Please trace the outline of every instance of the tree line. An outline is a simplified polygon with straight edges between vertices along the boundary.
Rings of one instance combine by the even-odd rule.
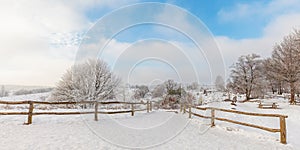
[[[270,89],[274,93],[282,94],[283,91],[288,89],[290,94],[290,103],[295,104],[295,93],[299,94],[300,90],[299,86],[300,82],[300,30],[294,30],[293,32],[283,38],[281,42],[274,45],[273,51],[271,57],[264,59],[256,54],[251,54],[240,56],[237,61],[237,62],[232,65],[230,77],[227,81],[226,87],[224,81],[221,76],[217,77],[215,82],[216,88],[220,91],[232,92],[246,95],[246,100],[263,95]],[[85,62],[72,66],[63,76],[52,93],[50,99],[65,101],[97,100],[112,99],[116,97],[119,88],[120,78],[115,75],[104,61],[100,60],[94,60],[90,59]],[[150,93],[152,98],[169,96],[169,98],[177,97],[187,99],[193,99],[193,94],[186,92],[189,90],[197,89],[198,87],[197,83],[193,83],[183,88],[183,86],[173,80],[168,80],[150,90],[148,86],[144,85],[136,85],[132,99],[141,99]]]
[[[270,89],[273,93],[278,92],[278,94],[282,94],[284,90],[289,90],[290,96],[290,103],[295,105],[295,95],[300,93],[299,83],[300,85],[300,30],[294,30],[293,32],[283,38],[281,42],[274,45],[271,57],[263,59],[257,54],[252,54],[244,55],[239,57],[237,62],[232,65],[230,77],[226,87],[232,91],[236,93],[246,94],[246,100],[248,100],[252,97],[256,97],[260,95],[265,95],[266,90]]]

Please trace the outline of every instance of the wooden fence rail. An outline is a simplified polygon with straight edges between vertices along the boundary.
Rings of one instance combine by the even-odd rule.
[[[0,101],[0,104],[18,105],[21,104],[28,104],[32,103],[37,104],[41,104],[58,105],[62,105],[71,104],[69,105],[74,104],[74,105],[77,104],[92,104],[96,103],[101,104],[142,104],[146,105],[148,103],[136,102],[129,102],[113,101],[106,102],[94,101],[86,101],[70,102],[53,102],[37,101],[33,101],[30,100],[26,101]]]
[[[215,120],[223,121],[232,123],[246,126],[260,129],[271,132],[280,132],[280,139],[281,143],[285,144],[287,143],[286,134],[286,123],[285,119],[289,117],[288,116],[279,114],[263,114],[259,113],[245,112],[241,111],[224,109],[220,108],[208,107],[202,108],[204,107],[199,107],[188,105],[188,106],[183,104],[180,108],[183,108],[183,113],[188,112],[189,114],[189,118],[191,118],[191,114],[192,115],[203,118],[210,119],[211,119],[211,127],[215,126]],[[215,112],[218,111],[232,113],[244,115],[254,116],[265,117],[275,117],[279,118],[280,126],[280,128],[278,129],[271,128],[257,125],[243,122],[233,120],[225,118],[217,117]],[[192,108],[199,110],[206,111],[204,110],[209,110],[211,111],[211,115],[209,116],[207,116],[195,113],[196,112],[192,112]],[[189,108],[187,111],[186,108]]]
[[[32,124],[32,119],[33,115],[68,115],[89,114],[94,114],[94,120],[98,122],[98,114],[110,114],[127,113],[131,113],[132,116],[134,116],[134,113],[138,111],[146,111],[147,109],[147,112],[152,111],[152,102],[143,103],[131,102],[110,101],[110,102],[90,101],[70,102],[52,102],[32,101],[0,101],[0,104],[13,105],[20,105],[29,104],[28,112],[0,112],[0,115],[26,115],[28,116],[26,125]],[[72,112],[34,112],[34,104],[53,105],[61,105],[90,104],[94,104],[96,110],[92,111]],[[99,105],[107,105],[109,104],[127,104],[131,106],[131,110],[111,111],[99,111]],[[135,105],[145,105],[148,107],[145,109],[135,109]]]

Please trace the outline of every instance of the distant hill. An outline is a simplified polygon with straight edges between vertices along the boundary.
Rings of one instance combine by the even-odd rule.
[[[4,86],[5,90],[12,92],[12,91],[27,90],[39,89],[48,88],[54,88],[50,86],[33,86],[19,85],[0,85],[0,89],[2,86]]]

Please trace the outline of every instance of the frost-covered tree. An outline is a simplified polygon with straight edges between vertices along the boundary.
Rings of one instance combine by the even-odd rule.
[[[270,59],[268,59],[268,64],[269,68],[268,70],[269,74],[275,74],[276,76],[289,84],[291,97],[290,99],[290,103],[293,104],[295,103],[296,82],[299,81],[300,77],[300,30],[296,30],[290,34],[289,35],[284,37],[283,40],[280,44],[276,44],[274,47],[272,55]]]
[[[160,84],[158,85],[151,91],[152,97],[152,98],[163,97],[166,93],[165,87],[164,84]]]
[[[195,104],[193,103],[196,99],[196,98],[191,92],[186,92],[185,97],[185,101],[189,104]]]
[[[239,57],[238,62],[235,63],[232,67],[230,78],[229,87],[231,87],[233,91],[246,95],[246,100],[249,100],[251,97],[251,95],[254,90],[258,90],[261,88],[262,84],[262,74],[261,76],[262,61],[259,55],[255,54],[250,54],[248,55]]]
[[[101,60],[90,59],[85,62],[75,65],[64,74],[54,90],[53,91],[51,97],[52,100],[63,101],[77,101],[92,100],[90,101],[98,100],[109,99],[113,97],[116,89],[119,83],[120,79],[113,74],[106,63]]]
[[[131,100],[130,91],[129,85],[125,84],[119,86],[119,90],[117,90],[118,92],[117,96],[116,94],[117,99],[123,100],[124,102],[130,100]]]
[[[199,88],[199,84],[196,82],[194,82],[189,85],[187,87],[188,90],[198,90]]]
[[[1,86],[0,97],[3,97],[8,96],[8,93],[5,88],[4,85]]]
[[[149,91],[149,90],[148,86],[144,85],[137,85],[135,88],[133,97],[134,99],[138,99],[145,98],[145,96]]]
[[[225,91],[225,83],[223,78],[221,77],[223,76],[217,76],[215,82],[216,89],[219,91]]]

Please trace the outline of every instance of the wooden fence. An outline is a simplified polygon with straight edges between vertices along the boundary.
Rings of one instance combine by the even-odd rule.
[[[66,115],[89,114],[94,114],[94,120],[98,122],[98,114],[110,114],[125,113],[129,113],[133,116],[136,111],[145,111],[149,112],[152,111],[152,102],[148,101],[145,103],[120,102],[118,101],[105,102],[93,101],[69,102],[52,102],[30,101],[0,101],[0,104],[15,105],[20,105],[27,104],[29,105],[28,112],[0,112],[0,115],[27,115],[28,117],[26,125],[32,124],[32,117],[35,115]],[[215,127],[215,120],[223,121],[232,123],[246,126],[260,129],[271,132],[280,132],[280,139],[281,143],[285,144],[287,143],[286,136],[286,123],[285,119],[289,117],[285,115],[275,114],[266,114],[246,112],[241,111],[210,107],[203,108],[189,105],[180,105],[180,111],[185,113],[188,111],[190,119],[192,115],[208,119],[211,119],[211,127]],[[218,117],[214,114],[217,111],[232,113],[251,116],[270,117],[278,117],[280,121],[280,128],[278,129],[271,128],[243,122],[233,120],[225,118]],[[34,104],[53,105],[63,105],[90,104],[94,105],[94,111],[72,112],[34,112]],[[99,111],[99,105],[107,105],[109,104],[127,104],[131,106],[131,110],[113,111]],[[206,111],[204,110],[210,110],[212,115],[206,116],[192,112],[192,108],[194,109]],[[145,105],[148,107],[145,109],[135,109],[135,105]]]
[[[52,102],[32,101],[0,101],[0,104],[15,105],[20,105],[27,104],[29,105],[28,112],[0,112],[0,115],[27,115],[28,117],[26,125],[32,124],[32,119],[33,115],[68,115],[89,114],[94,114],[94,120],[98,122],[98,114],[110,114],[127,113],[131,113],[131,116],[134,116],[134,113],[138,111],[146,111],[147,109],[147,112],[152,111],[152,102],[148,101],[146,102],[148,103],[142,103],[124,102],[114,101],[108,102],[90,101],[70,102]],[[94,111],[71,112],[34,112],[34,104],[53,105],[69,105],[86,104],[90,104],[94,105]],[[99,105],[107,105],[109,104],[127,104],[131,106],[131,110],[113,111],[99,111]],[[148,107],[145,109],[135,109],[135,105],[145,105]]]
[[[188,105],[181,105],[180,109],[181,113],[182,111],[185,113],[188,111],[189,115],[189,117],[190,119],[192,115],[194,115],[198,117],[209,119],[211,119],[211,127],[214,127],[215,125],[215,120],[223,121],[232,123],[246,126],[260,129],[271,132],[280,132],[280,139],[281,143],[286,144],[287,142],[286,133],[286,123],[285,119],[289,117],[285,115],[275,114],[265,114],[257,113],[245,112],[241,111],[224,109],[220,108],[208,107],[204,108]],[[254,116],[267,117],[275,117],[279,118],[280,126],[280,128],[278,129],[271,128],[257,125],[243,122],[233,120],[225,118],[217,117],[215,113],[217,111],[232,113],[244,115]],[[192,112],[192,108],[205,111],[205,110],[209,110],[211,111],[210,116],[206,116]]]

